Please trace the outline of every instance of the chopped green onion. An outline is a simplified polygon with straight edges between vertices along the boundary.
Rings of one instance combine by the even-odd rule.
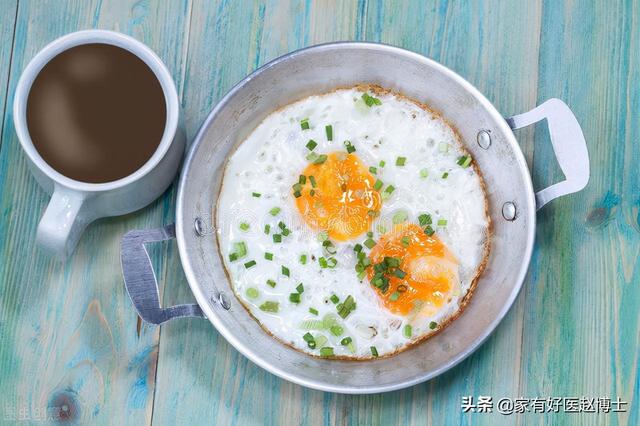
[[[418,216],[419,225],[423,227],[432,223],[432,219],[430,214],[422,214]]]
[[[328,340],[324,335],[320,334],[319,334],[315,336],[315,340],[317,345],[320,346],[324,345],[327,341]]]
[[[385,164],[386,164],[385,161],[381,160],[379,163],[379,167],[384,168]]]
[[[428,175],[428,170],[425,168],[420,170],[420,177],[422,178],[426,178]]]
[[[377,192],[378,191],[382,188],[383,184],[383,182],[381,180],[377,179],[376,180],[374,184],[374,188]]]
[[[391,301],[395,301],[398,300],[398,299],[400,295],[401,294],[397,292],[393,292],[395,293],[391,294],[390,299]]]
[[[234,243],[234,251],[238,256],[238,258],[245,256],[247,254],[247,250],[246,243],[244,242],[238,242]]]
[[[260,193],[254,192],[253,191],[252,196],[257,198],[261,197],[262,194]]]
[[[250,225],[248,223],[244,222],[242,222],[241,224],[240,222],[239,228],[243,231],[248,231],[250,229]]]
[[[314,308],[309,308],[309,312],[312,314],[317,316],[319,314],[318,310],[317,310]]]
[[[408,216],[407,212],[403,210],[399,211],[393,215],[392,220],[393,224],[399,224],[407,220]]]
[[[301,283],[296,287],[296,291],[299,293],[303,293],[304,292],[304,288],[303,283]]]
[[[272,253],[266,252],[264,254],[265,259],[268,260],[273,260],[274,255]]]
[[[317,143],[312,139],[310,139],[306,145],[307,149],[311,151],[317,146]]]
[[[275,216],[279,214],[281,210],[281,208],[279,207],[274,207],[268,212],[273,216]]]
[[[328,232],[326,231],[321,231],[317,236],[318,241],[323,242],[327,240],[328,238]]]
[[[259,292],[256,288],[252,287],[251,287],[246,290],[246,294],[248,298],[255,299],[259,297]]]
[[[321,155],[320,155],[312,162],[315,164],[323,164],[327,159],[328,158],[327,155],[323,154]]]
[[[282,235],[280,234],[273,234],[272,238],[274,243],[280,243],[282,240]]]
[[[372,166],[369,167],[369,172],[373,174],[377,174],[377,168]]]
[[[314,176],[312,175],[309,176],[309,180],[310,182],[312,187],[315,188],[317,187],[316,181]]]
[[[333,132],[332,125],[326,125],[325,128],[326,136],[328,141],[332,141],[333,139]]]
[[[305,265],[307,261],[307,256],[306,254],[302,254],[301,256],[300,254],[299,262],[303,265]]]
[[[466,168],[470,165],[472,161],[472,157],[469,155],[464,155],[460,157],[459,157],[457,161],[457,164],[464,168]]]
[[[318,259],[320,267],[323,268],[323,269],[328,267],[328,263],[326,258],[325,257],[321,257]]]
[[[315,341],[315,338],[308,332],[303,335],[303,339],[306,343],[307,342]]]
[[[373,233],[372,231],[369,231],[366,233],[367,237],[372,238],[374,234]]]
[[[282,264],[281,269],[282,274],[288,277],[290,276],[290,272],[288,268],[283,265]]]
[[[268,235],[270,231],[270,225],[268,224],[266,224],[264,228],[264,233]]]
[[[394,275],[399,278],[402,279],[406,276],[406,273],[400,269],[396,269],[394,272]]]
[[[429,328],[433,330],[434,329],[437,327],[437,323],[432,321],[432,322],[429,323]]]
[[[412,334],[412,326],[408,324],[404,325],[403,334],[406,338],[411,338]]]
[[[359,244],[359,243],[354,246],[354,252],[359,253],[359,252],[362,251],[362,247],[363,248],[361,244]]]
[[[397,157],[396,162],[396,166],[397,166],[401,167],[405,165],[406,159],[406,157]]]
[[[300,303],[301,297],[300,293],[291,293],[289,296],[289,300],[293,303]]]
[[[250,261],[245,263],[244,265],[246,269],[248,269],[256,265],[258,263],[254,260],[252,260]]]
[[[442,141],[439,145],[439,150],[441,153],[445,153],[448,152],[449,146],[447,143],[443,142]]]
[[[350,337],[346,337],[341,340],[341,345],[345,346],[352,342],[352,338]]]
[[[337,304],[339,301],[339,297],[337,295],[333,294],[330,298],[331,301],[335,304]]]
[[[343,303],[337,305],[338,314],[341,318],[345,318],[356,308],[356,304],[355,301],[351,295],[349,295],[344,301]]]
[[[439,219],[437,223],[438,226],[446,226],[447,224],[447,220],[445,219]]]
[[[364,246],[365,246],[370,249],[372,249],[376,244],[376,242],[371,238],[369,238],[363,242]]]
[[[237,253],[233,252],[235,253],[230,253],[229,256],[229,260],[232,262],[236,261],[238,258],[238,257]]]
[[[432,236],[435,232],[431,225],[427,225],[424,231],[427,236]]]
[[[352,153],[356,151],[356,149],[349,140],[345,140],[344,143],[345,146],[348,153]]]
[[[266,282],[270,287],[275,288],[276,284],[276,282],[274,280],[268,279]]]
[[[442,175],[442,179],[447,179],[447,178],[449,174],[448,172],[444,172]]]
[[[382,103],[379,99],[372,96],[367,93],[363,93],[362,98],[367,106],[370,107],[374,105],[381,105]]]
[[[279,311],[279,304],[278,302],[270,301],[266,301],[261,306],[260,304],[259,309],[265,312],[269,312],[276,313]]]
[[[325,357],[329,357],[334,356],[334,351],[332,347],[322,347],[320,350],[320,356]]]
[[[389,194],[393,193],[393,192],[395,189],[396,188],[392,185],[388,185],[384,192]]]
[[[299,175],[299,179],[298,183],[301,185],[304,185],[306,182],[306,176],[304,175]]]
[[[333,335],[337,337],[343,334],[344,330],[343,327],[336,325],[330,327],[330,331]]]
[[[401,239],[401,243],[403,246],[404,247],[408,247],[410,243],[410,238],[407,236],[403,236]]]
[[[310,128],[309,124],[309,120],[310,119],[306,118],[300,121],[300,125],[302,130],[307,130]]]
[[[374,357],[378,357],[379,356],[378,353],[377,348],[375,346],[371,346],[370,348],[372,356]]]

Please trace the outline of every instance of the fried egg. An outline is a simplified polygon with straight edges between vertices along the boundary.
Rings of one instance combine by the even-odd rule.
[[[463,310],[482,271],[490,245],[490,224],[487,213],[487,200],[480,172],[454,131],[445,120],[421,103],[375,86],[358,86],[302,99],[270,114],[241,142],[227,160],[219,198],[214,210],[220,253],[235,295],[266,332],[285,344],[311,355],[332,358],[374,358],[395,354],[441,330]]]

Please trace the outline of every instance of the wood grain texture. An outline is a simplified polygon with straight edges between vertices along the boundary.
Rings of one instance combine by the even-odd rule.
[[[217,424],[541,424],[546,423],[640,424],[638,367],[640,340],[640,148],[640,4],[636,1],[567,1],[412,2],[267,0],[263,1],[22,1],[0,3],[0,104],[3,109],[0,162],[0,393],[3,397],[0,420],[23,411],[33,418],[48,407],[64,417],[92,424],[199,424],[205,421]],[[283,381],[255,366],[232,348],[206,320],[181,320],[156,328],[143,325],[138,331],[136,316],[123,288],[118,259],[118,239],[129,229],[161,226],[174,220],[174,188],[150,206],[132,215],[99,221],[88,228],[73,258],[62,265],[43,257],[34,243],[35,229],[48,199],[27,171],[13,127],[11,109],[13,92],[22,69],[40,48],[62,34],[85,28],[108,28],[129,34],[150,45],[166,63],[178,86],[187,134],[191,140],[211,108],[237,81],[262,64],[292,50],[317,43],[338,40],[368,40],[398,45],[430,57],[448,66],[478,87],[505,116],[525,111],[552,96],[566,100],[581,122],[591,155],[592,179],[585,192],[553,201],[538,214],[537,242],[527,280],[515,306],[488,341],[461,365],[428,383],[384,395],[348,396],[309,390]],[[527,414],[507,417],[496,414],[462,414],[459,404],[463,395],[503,397],[570,396],[619,397],[631,403],[627,412],[600,416]],[[517,133],[538,189],[561,179],[544,124]],[[151,256],[163,287],[165,305],[192,300],[173,241],[151,247]]]

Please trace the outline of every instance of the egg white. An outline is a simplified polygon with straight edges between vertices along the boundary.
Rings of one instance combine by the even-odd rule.
[[[375,92],[382,104],[368,107],[362,99],[362,87],[353,87],[303,99],[271,114],[240,144],[228,160],[215,213],[220,249],[235,294],[266,331],[285,343],[310,354],[319,355],[320,346],[312,350],[302,338],[307,331],[322,341],[326,337],[323,347],[332,347],[336,357],[371,358],[371,346],[376,347],[379,356],[395,353],[437,331],[461,310],[461,303],[480,271],[487,255],[489,234],[486,198],[481,177],[474,167],[463,168],[455,162],[465,152],[455,132],[442,118],[405,97],[384,91]],[[396,188],[391,197],[383,202],[378,223],[373,225],[374,239],[391,226],[391,217],[398,211],[405,211],[413,223],[421,213],[432,213],[436,233],[459,261],[459,284],[450,301],[432,316],[419,316],[409,320],[386,309],[366,278],[360,282],[354,269],[356,261],[352,247],[366,239],[365,234],[351,241],[335,243],[337,264],[334,269],[322,269],[317,259],[325,255],[317,231],[310,229],[297,210],[291,188],[308,164],[306,144],[310,138],[317,142],[316,153],[326,153],[344,150],[343,141],[350,140],[356,149],[355,154],[368,166],[377,167],[377,177]],[[356,300],[357,308],[344,320],[336,316],[336,305],[329,299],[334,293],[342,302],[349,294]],[[247,255],[233,262],[228,259],[238,241],[244,242],[248,250]],[[272,241],[280,220],[292,231],[279,244]],[[264,312],[258,308],[266,301],[279,302],[279,313]],[[336,321],[345,331],[337,337],[322,326]],[[301,282],[305,290],[298,305],[288,300]],[[332,125],[334,141],[327,141],[325,125]],[[339,343],[347,335],[354,341],[351,349]],[[249,288],[257,288],[259,295],[256,299],[246,295]],[[408,339],[403,332],[406,324],[411,324],[412,336]],[[407,157],[404,167],[395,166],[398,156]],[[311,129],[302,131],[300,121],[307,118]],[[447,226],[435,226],[438,218],[446,218]],[[266,284],[269,279],[278,282],[273,289]],[[256,266],[245,268],[245,262],[256,261]],[[289,269],[289,278],[282,273],[282,265]],[[300,255],[307,255],[307,264],[301,264]],[[265,252],[273,254],[273,261],[265,259]],[[269,211],[275,207],[281,210],[275,216]],[[309,307],[318,310],[317,316],[309,312]],[[242,223],[250,225],[248,230],[241,230]],[[269,234],[265,234],[265,224],[271,227]],[[426,178],[420,174],[425,169],[429,172]]]

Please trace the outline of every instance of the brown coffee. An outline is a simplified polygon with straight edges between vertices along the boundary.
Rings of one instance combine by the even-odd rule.
[[[129,175],[141,167],[153,154],[161,141],[166,121],[166,105],[162,87],[152,70],[139,58],[127,50],[107,44],[87,44],[74,47],[61,53],[46,64],[36,78],[29,92],[27,103],[27,126],[35,148],[48,164],[63,175],[75,180],[92,183],[101,183],[113,181]]]

